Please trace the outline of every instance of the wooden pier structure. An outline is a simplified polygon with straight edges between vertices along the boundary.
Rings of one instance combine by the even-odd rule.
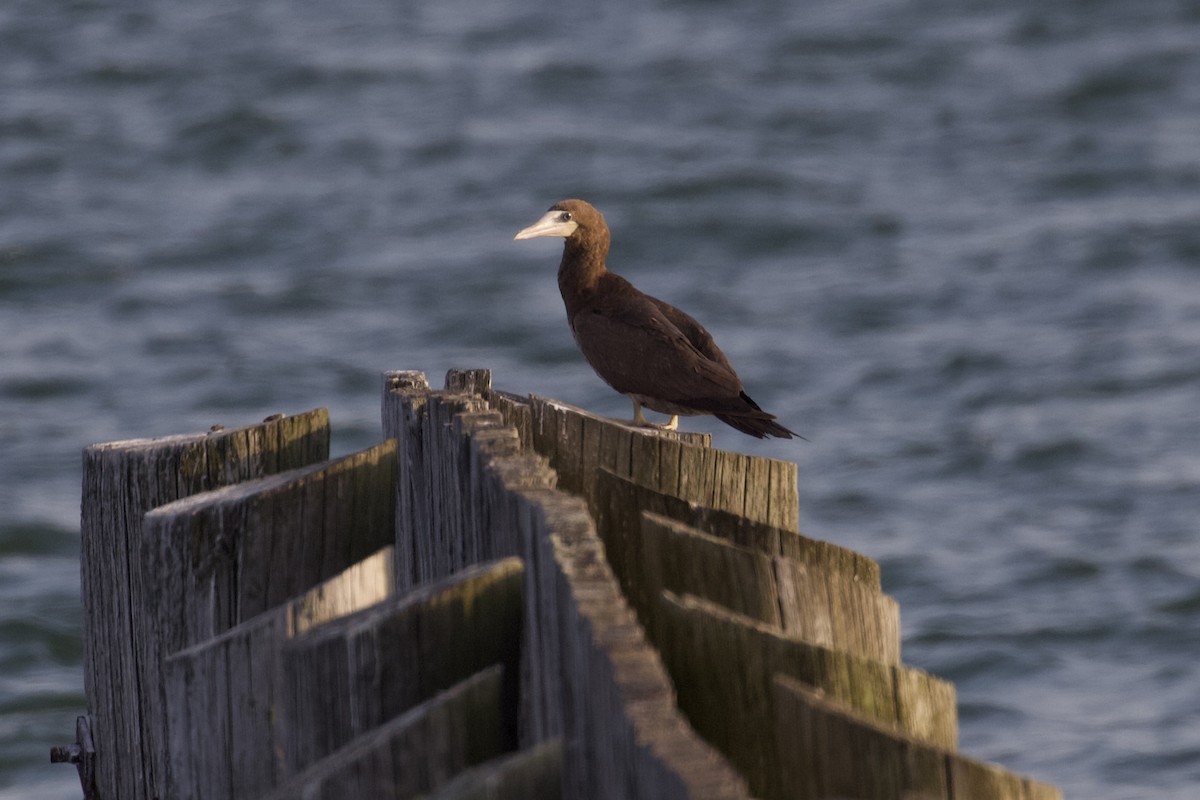
[[[798,533],[798,474],[793,463],[711,449],[708,435],[633,428],[551,400],[494,390],[488,370],[452,370],[436,391],[419,371],[384,373],[380,444],[330,460],[328,412],[320,409],[231,430],[93,445],[84,451],[82,555],[87,713],[78,719],[75,743],[51,755],[78,766],[85,798],[102,800],[304,798],[843,798],[1040,800],[1061,797],[1057,789],[958,753],[954,686],[902,662],[898,604],[881,592],[879,568],[869,557]]]

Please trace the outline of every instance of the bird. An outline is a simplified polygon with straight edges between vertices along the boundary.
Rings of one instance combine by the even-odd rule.
[[[556,202],[538,221],[516,233],[514,240],[561,236],[565,241],[557,278],[571,330],[584,357],[601,379],[633,402],[633,425],[676,430],[679,415],[710,415],[742,432],[758,438],[800,436],[779,423],[750,398],[731,364],[702,325],[684,311],[636,289],[628,280],[606,269],[611,236],[603,215],[585,200],[569,199]],[[669,422],[658,427],[644,418],[643,407],[671,416]]]

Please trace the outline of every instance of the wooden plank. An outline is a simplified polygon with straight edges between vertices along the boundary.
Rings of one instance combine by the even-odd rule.
[[[874,719],[891,724],[906,723],[897,709],[905,703],[898,696],[898,686],[914,686],[919,682],[902,677],[910,668],[883,664],[819,646],[789,639],[761,624],[696,598],[681,598],[664,591],[659,602],[660,620],[653,629],[662,633],[659,650],[677,688],[679,705],[698,732],[726,755],[748,781],[752,792],[762,796],[777,796],[781,765],[777,761],[770,721],[773,710],[771,679],[780,672],[816,687]],[[928,703],[945,702],[928,728],[906,732],[937,746],[954,747],[956,720],[952,686],[928,676],[928,683],[942,688],[930,698]]]
[[[310,482],[306,475],[290,472],[268,484],[263,482],[248,483],[223,495],[213,493],[197,496],[193,502],[207,507],[198,514],[225,520],[220,538],[210,539],[192,536],[192,580],[201,583],[208,582],[210,588],[199,595],[196,610],[214,604],[230,609],[227,614],[212,617],[207,628],[192,628],[196,636],[216,635],[281,603],[301,588],[309,573],[305,549],[311,533],[317,544],[326,537],[319,535],[334,511],[325,505],[324,481]],[[177,511],[173,506],[158,512],[166,521]],[[159,546],[178,546],[178,539],[167,538]],[[190,527],[192,509],[181,509]],[[317,474],[326,474],[324,465],[314,468]],[[348,562],[340,561],[337,568],[344,568]],[[199,638],[186,641],[192,645]]]
[[[328,459],[330,427],[326,408],[305,414],[291,415],[276,414],[266,420],[263,425],[241,429],[247,435],[260,432],[264,444],[261,450],[256,447],[247,448],[247,455],[262,451],[269,468],[264,473],[255,469],[226,472],[227,477],[246,480],[298,468]],[[222,465],[227,469],[235,465],[250,463],[253,459],[239,459],[235,461],[227,461]]]
[[[273,787],[277,783],[276,736],[271,724],[273,691],[278,665],[275,657],[280,641],[276,626],[248,626],[245,636],[228,636],[226,651],[228,680],[226,686],[228,725],[230,734],[225,748],[228,753],[228,767],[224,772],[231,788],[230,798],[254,796]],[[211,791],[205,791],[206,798],[213,798]],[[212,707],[219,708],[224,704],[218,701]]]
[[[953,797],[963,797],[982,800],[1025,800],[1026,796],[1025,786],[1028,780],[997,765],[978,761],[960,756],[951,756],[947,759],[950,775],[949,782],[952,788]]]
[[[165,655],[220,633],[277,605],[276,596],[304,590],[304,580],[337,569],[338,560],[326,560],[316,571],[288,561],[305,552],[291,545],[297,539],[319,540],[325,532],[321,524],[329,524],[320,503],[305,503],[291,498],[324,498],[323,483],[330,475],[335,482],[351,474],[364,475],[364,485],[370,486],[387,500],[381,505],[362,503],[355,507],[359,515],[376,517],[372,523],[380,542],[390,541],[392,526],[386,507],[394,496],[389,484],[394,468],[393,447],[387,443],[330,464],[323,464],[186,498],[148,513],[145,518],[144,573],[158,581],[157,606],[145,610],[146,618],[157,620],[157,639],[146,639],[145,646],[158,648],[145,661],[161,660]],[[158,708],[165,708],[167,686],[157,669],[147,669],[144,690]],[[335,518],[346,524],[328,529],[331,539],[339,539],[354,526],[345,516]],[[309,511],[314,523],[283,522],[294,509]]]
[[[623,526],[626,531],[636,531],[640,526],[639,513],[648,511],[677,520],[707,533],[771,556],[783,556],[839,573],[868,589],[878,591],[881,585],[878,564],[862,554],[834,544],[809,538],[795,532],[752,521],[729,512],[704,507],[672,495],[639,485],[610,471],[603,470],[597,474],[597,501],[594,507],[599,528],[604,536],[609,526]]]
[[[489,761],[467,770],[428,796],[428,800],[557,800],[562,797],[562,748],[560,739],[556,738],[515,753]]]
[[[393,546],[389,544],[365,559],[352,565],[336,576],[314,587],[288,603],[283,609],[286,637],[296,637],[323,623],[351,614],[395,595],[394,561]]]
[[[718,604],[781,630],[780,601],[771,558],[702,533],[669,518],[643,511],[640,527],[631,538],[620,543],[620,549],[629,554],[628,565],[636,565],[637,572],[629,577],[627,592],[644,615],[650,615],[663,588],[677,594],[688,593]],[[614,548],[609,547],[610,559]]]
[[[406,798],[436,789],[464,770],[515,748],[512,722],[505,718],[505,683],[502,667],[495,665],[458,682],[430,699],[360,735],[298,773],[262,797],[266,800],[282,800],[302,797],[317,800],[351,798]]]
[[[431,391],[426,397],[424,411],[427,417],[423,424],[422,463],[415,467],[425,475],[428,494],[424,508],[428,515],[425,519],[417,519],[410,533],[411,541],[397,541],[397,548],[411,549],[415,556],[415,583],[420,583],[445,577],[465,565],[462,550],[465,523],[464,474],[466,467],[466,445],[454,431],[455,417],[460,414],[486,411],[486,401],[480,397],[467,394]]]
[[[382,424],[385,438],[397,440],[397,466],[395,551],[398,588],[404,590],[416,584],[416,549],[418,534],[429,518],[428,504],[430,499],[424,462],[423,442],[424,408],[429,387],[424,374],[418,371],[391,371],[383,373]]]
[[[747,483],[749,465],[754,459],[746,455],[718,450],[712,452],[715,456],[714,473],[715,484],[712,507],[728,511],[736,515],[745,516],[747,493],[755,488]]]
[[[389,546],[287,604],[247,621],[221,635],[169,656],[163,665],[164,703],[168,711],[167,739],[170,754],[166,796],[176,798],[212,798],[253,796],[274,786],[284,766],[277,755],[290,724],[281,713],[282,669],[280,654],[284,641],[321,623],[378,603],[393,593],[394,554]],[[224,724],[221,720],[228,720],[229,736],[210,735]]]
[[[1010,772],[998,766],[970,759],[915,739],[897,727],[885,725],[864,716],[804,684],[782,675],[774,679],[776,745],[782,769],[778,794],[767,796],[797,798],[855,797],[899,800],[916,796],[934,798],[984,800],[1025,800],[1029,798],[1061,798],[1061,793],[1053,787]]]
[[[586,415],[580,414],[573,414],[562,404],[547,404],[543,407],[548,413],[548,418],[555,423],[551,429],[559,432],[559,438],[554,443],[553,454],[547,454],[552,467],[559,475],[560,488],[582,496],[585,482],[583,458],[585,443],[584,427]]]
[[[612,468],[615,458],[605,458],[606,454],[602,448],[602,437],[604,426],[598,418],[588,415],[582,417],[580,449],[576,455],[578,465],[580,486],[578,491],[580,495],[590,500],[592,492],[592,484],[589,477],[597,469],[601,467]]]
[[[682,466],[682,454],[685,447],[680,442],[662,439],[660,443],[659,463],[660,467],[660,482],[657,486],[651,485],[651,489],[655,489],[673,497],[680,497],[680,477]]]
[[[489,509],[488,526],[491,553],[496,557],[515,555],[528,562],[532,555],[527,535],[522,526],[522,514],[525,510],[516,493],[541,490],[552,491],[557,483],[557,476],[541,456],[528,453],[489,460],[476,478],[478,495]]]
[[[776,462],[760,458],[751,458],[744,463],[746,492],[744,500],[744,519],[751,520],[771,519],[771,496],[772,486],[770,480],[771,469]],[[798,526],[786,525],[779,525],[776,529],[790,532],[798,531]]]
[[[229,704],[221,701],[228,695],[228,683],[225,647],[209,648],[198,655],[194,662],[194,675],[198,678],[188,699],[195,703],[194,708],[204,708],[206,713],[192,715],[190,720],[192,727],[185,733],[189,740],[189,749],[198,767],[193,778],[203,776],[196,784],[186,787],[189,797],[199,797],[211,795],[228,798],[232,795],[229,773],[221,770],[228,762],[231,743],[229,724]]]
[[[603,448],[608,457],[603,461],[606,467],[611,464],[611,469],[618,474],[630,475],[633,469],[632,456],[635,441],[648,438],[640,435],[635,431],[622,427],[609,425],[604,427],[602,431]]]
[[[534,449],[549,460],[551,465],[559,474],[562,488],[588,498],[591,477],[598,467],[607,467],[628,475],[634,463],[627,453],[632,452],[634,440],[681,441],[706,449],[711,441],[711,434],[666,431],[655,428],[640,428],[621,421],[599,416],[565,403],[532,395],[526,400],[507,393],[503,398],[507,416],[514,416],[511,408],[523,399],[527,404],[534,433],[531,438]]]
[[[145,518],[145,542],[141,553],[142,571],[155,586],[155,602],[143,610],[148,619],[155,619],[161,636],[160,656],[210,637],[281,603],[350,566],[345,559],[390,544],[394,521],[395,442],[389,441],[336,460],[186,498],[151,511]],[[351,540],[344,557],[308,565],[304,558],[326,552],[297,546],[297,542],[327,539]],[[357,481],[364,495],[357,503],[340,501]],[[326,510],[329,503],[341,506],[337,511]],[[376,495],[376,503],[366,500],[368,494]]]
[[[290,690],[281,710],[290,721],[290,737],[283,744],[288,772],[296,771],[463,678],[495,662],[507,665],[512,682],[507,695],[514,721],[523,607],[523,568],[519,559],[507,559],[494,564],[466,569],[457,575],[320,626],[283,644],[282,662]]]
[[[771,557],[712,536],[664,516],[643,511],[640,528],[631,537],[609,546],[610,559],[615,549],[624,554],[623,569],[631,571],[623,585],[645,617],[651,610],[663,588],[677,594],[692,594],[769,625],[793,638],[888,664],[900,663],[899,607],[896,601],[838,573],[780,556]]]
[[[798,488],[796,484],[797,467],[793,463],[681,444],[679,451],[679,483],[677,491],[668,486],[650,487],[673,495],[692,503],[745,517],[751,521],[791,531],[798,531]],[[747,482],[750,475],[760,479],[757,483]],[[761,481],[764,471],[767,476],[767,481]]]
[[[489,405],[501,413],[507,425],[514,428],[518,436],[522,449],[531,451],[535,450],[534,442],[532,409],[529,399],[515,394],[496,390],[492,390],[488,395]]]
[[[900,664],[901,638],[899,605],[895,600],[835,571],[778,555],[771,560],[778,594],[782,630],[789,636],[888,664]]]
[[[165,690],[165,696],[170,699],[164,703],[166,718],[166,753],[164,773],[162,779],[163,797],[188,797],[179,787],[189,787],[191,783],[190,774],[196,755],[190,733],[199,727],[191,723],[191,709],[206,709],[209,705],[206,700],[197,694],[203,683],[196,678],[196,660],[188,660],[179,663],[175,669],[169,662],[163,664],[164,680],[170,688]]]
[[[85,449],[83,456],[81,568],[84,627],[84,681],[98,755],[95,774],[98,790],[103,797],[150,798],[162,792],[166,753],[161,744],[166,715],[157,701],[157,681],[148,678],[147,670],[158,671],[156,632],[142,611],[154,598],[138,565],[143,543],[142,517],[152,508],[198,492],[308,464],[328,457],[329,435],[328,411],[318,409],[290,417],[279,416],[246,428],[226,430],[218,426],[206,433],[96,444]]]
[[[482,368],[465,369],[459,368],[451,368],[447,373],[445,380],[445,389],[451,392],[478,395],[486,399],[491,390],[492,376],[490,369]]]
[[[765,498],[756,500],[752,505],[757,508],[764,504],[768,507],[766,515],[756,520],[781,529],[795,531],[799,531],[798,467],[793,463],[773,459],[768,461],[768,479],[765,489]]]
[[[656,437],[632,436],[630,444],[631,448],[630,465],[628,473],[624,473],[614,469],[613,474],[623,475],[628,474],[631,481],[639,485],[658,486],[661,480],[660,459],[662,438]]]
[[[956,709],[956,692],[953,684],[920,670],[904,669],[895,671],[895,690],[896,720],[900,728],[923,741],[932,743],[951,751],[956,750],[958,745],[957,715],[946,711]]]
[[[645,512],[638,518],[635,487],[604,471],[598,475],[595,511],[607,554],[622,587],[644,622],[649,622],[660,590],[694,594],[773,626],[797,638],[886,663],[900,663],[899,604],[842,572],[780,556],[772,556],[719,539],[662,515]],[[772,531],[776,543],[781,536],[793,541],[798,534]],[[804,553],[813,559],[830,550],[827,546]]]
[[[875,798],[900,800],[911,796],[948,800],[952,797],[947,779],[945,754],[901,735],[888,735],[881,726],[866,725],[862,719],[842,712],[832,703],[822,701],[821,695],[798,681],[780,675],[774,682],[776,712],[773,716],[775,739],[781,771],[773,797],[806,800],[831,797]]]
[[[680,467],[678,497],[706,507],[716,507],[714,498],[716,457],[710,448],[700,448],[681,446],[680,451]],[[731,513],[740,514],[740,509]],[[720,509],[728,512],[732,509]]]
[[[463,522],[461,549],[461,564],[466,566],[512,554],[496,550],[497,539],[490,510],[486,504],[482,487],[481,471],[494,459],[519,452],[519,443],[513,430],[504,425],[502,416],[495,410],[459,414],[454,418],[453,433],[459,444],[455,446],[454,457],[457,463],[458,480],[462,486]]]

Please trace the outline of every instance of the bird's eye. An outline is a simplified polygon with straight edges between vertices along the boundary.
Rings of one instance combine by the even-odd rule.
[[[562,211],[558,218],[560,222],[570,222],[572,217],[570,211]]]

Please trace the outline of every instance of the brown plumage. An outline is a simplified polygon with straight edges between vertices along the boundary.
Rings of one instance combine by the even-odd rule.
[[[625,279],[607,270],[606,261],[610,243],[610,233],[601,213],[585,201],[574,199],[557,202],[539,221],[515,234],[515,240],[557,235],[566,239],[557,279],[573,334],[587,361],[604,381],[634,402],[634,423],[649,426],[642,414],[642,406],[673,416],[666,427],[673,430],[679,415],[712,414],[725,423],[751,436],[790,438],[796,434],[779,424],[746,394],[739,377],[707,331],[691,316],[660,300],[640,292]]]

